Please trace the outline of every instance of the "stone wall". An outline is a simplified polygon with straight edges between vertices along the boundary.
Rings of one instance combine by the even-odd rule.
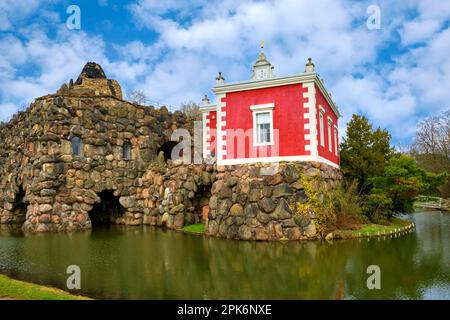
[[[159,147],[169,139],[173,130],[186,125],[184,116],[180,111],[170,115],[166,108],[157,109],[135,105],[111,96],[97,96],[63,95],[59,94],[46,96],[38,99],[24,112],[17,115],[7,124],[0,127],[0,139],[3,144],[0,155],[0,220],[1,224],[24,223],[24,230],[37,232],[82,230],[91,228],[89,213],[95,203],[101,201],[98,194],[105,190],[112,190],[119,199],[130,196],[136,192],[136,179],[142,176],[150,165],[157,157]],[[80,137],[83,143],[83,155],[80,157],[73,155],[71,141],[74,136]],[[131,159],[127,160],[123,158],[123,147],[125,140],[131,144]],[[137,224],[133,219],[126,219],[128,224]],[[27,208],[25,216],[23,207]]]
[[[205,223],[208,217],[211,186],[215,178],[216,174],[213,166],[209,165],[177,165],[168,160],[168,164],[157,164],[152,166],[142,177],[142,187],[137,190],[136,199],[136,209],[143,206],[144,210],[143,223],[158,226],[164,226],[171,229],[179,229],[186,225],[197,223]]]
[[[219,167],[211,192],[212,196],[209,203],[210,211],[206,229],[208,235],[231,239],[252,240],[310,240],[315,239],[319,236],[317,228],[317,213],[309,209],[306,214],[298,214],[296,207],[309,201],[304,185],[305,177],[315,179],[312,188],[316,188],[318,201],[323,201],[323,193],[335,187],[337,182],[342,178],[340,171],[324,164],[318,163],[281,163],[277,165],[268,165],[261,164]]]
[[[315,239],[318,235],[318,213],[309,209],[299,215],[298,207],[310,201],[303,178],[314,178],[314,197],[322,201],[324,192],[333,189],[341,176],[339,171],[321,163],[289,163],[228,166],[181,164],[166,157],[175,143],[169,140],[175,128],[183,128],[193,132],[193,126],[182,112],[169,113],[166,107],[159,109],[133,104],[123,100],[120,85],[105,76],[100,66],[94,63],[88,63],[75,83],[64,84],[57,93],[36,99],[26,111],[16,114],[11,121],[0,126],[0,225],[21,225],[26,232],[70,231],[91,229],[93,221],[132,225],[146,224],[176,229],[195,223],[206,223],[206,235],[231,239],[254,240],[287,240]]]

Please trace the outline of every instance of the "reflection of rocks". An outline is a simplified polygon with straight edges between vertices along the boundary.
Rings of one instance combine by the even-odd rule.
[[[307,215],[299,215],[292,211],[290,204],[302,204],[308,200],[301,179],[301,175],[318,177],[314,187],[318,190],[322,188],[331,189],[335,186],[335,181],[341,179],[341,175],[339,171],[323,164],[313,163],[281,163],[278,172],[270,176],[260,175],[260,169],[266,169],[267,165],[260,164],[223,167],[217,175],[211,192],[210,211],[206,234],[227,238],[249,240],[277,240],[284,239],[288,240],[311,239],[318,238],[314,219],[316,214],[310,210]],[[236,215],[241,218],[237,234],[235,228],[238,222],[232,219]]]

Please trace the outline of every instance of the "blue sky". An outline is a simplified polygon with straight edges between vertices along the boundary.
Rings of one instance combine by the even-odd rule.
[[[13,113],[27,105],[36,97],[56,91],[64,81],[77,77],[86,61],[96,61],[102,65],[108,77],[116,79],[121,83],[125,95],[132,90],[142,90],[151,100],[176,107],[186,101],[200,101],[204,93],[212,95],[211,90],[217,72],[222,71],[227,81],[240,81],[249,79],[251,66],[259,53],[259,41],[264,38],[266,55],[275,67],[275,73],[281,76],[302,72],[307,58],[312,56],[317,71],[324,80],[343,116],[340,121],[342,129],[353,113],[365,114],[375,125],[389,129],[397,145],[406,146],[411,143],[418,121],[450,107],[450,1],[427,0],[379,1],[318,0],[314,1],[288,0],[266,1],[228,0],[166,1],[148,0],[126,1],[98,0],[73,1],[31,0],[22,1],[0,0],[0,120],[8,120]],[[81,10],[81,30],[69,30],[66,26],[68,5],[77,4]],[[366,9],[371,5],[379,6],[381,14],[381,30],[371,30],[365,25],[369,15]]]

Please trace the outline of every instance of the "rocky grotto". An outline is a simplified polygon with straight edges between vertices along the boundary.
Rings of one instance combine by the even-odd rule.
[[[301,212],[297,208],[309,200],[305,189],[305,178],[314,179],[313,187],[319,194],[324,190],[331,190],[341,178],[340,171],[322,163],[302,163],[298,162],[228,166],[205,164],[183,164],[170,160],[170,150],[177,143],[170,140],[172,132],[179,127],[193,131],[193,123],[180,110],[171,114],[165,106],[159,109],[128,102],[122,99],[121,87],[117,81],[108,79],[99,64],[87,63],[78,79],[62,86],[56,93],[37,98],[24,112],[20,112],[0,128],[0,221],[2,227],[19,226],[26,232],[66,232],[90,229],[98,224],[113,223],[137,226],[145,224],[175,229],[194,223],[206,223],[206,235],[231,239],[254,240],[292,240],[315,239],[319,236],[316,213],[312,210]]]

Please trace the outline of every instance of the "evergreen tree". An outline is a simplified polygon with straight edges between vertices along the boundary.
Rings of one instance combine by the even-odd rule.
[[[375,131],[366,117],[358,115],[353,115],[351,120],[348,124],[347,129],[347,136],[340,145],[341,167],[343,173],[346,179],[350,181],[357,181],[360,194],[368,194],[372,187],[372,183],[371,178],[382,174],[389,158],[393,153],[390,143],[391,137],[388,131],[377,128]]]

